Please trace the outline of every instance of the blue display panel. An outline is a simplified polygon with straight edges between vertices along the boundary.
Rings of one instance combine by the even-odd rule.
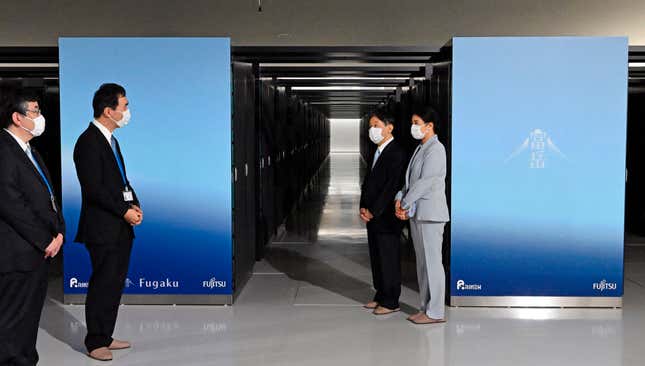
[[[230,39],[226,38],[61,38],[59,42],[63,188],[63,206],[68,236],[64,254],[64,290],[66,294],[85,294],[91,268],[87,251],[83,245],[71,242],[76,234],[81,203],[80,189],[73,161],[73,150],[76,140],[92,120],[92,96],[100,85],[107,82],[115,82],[126,88],[132,115],[130,125],[116,131],[125,160],[128,176],[141,202],[145,215],[143,224],[137,227],[125,294],[201,294],[232,295],[231,79]]]
[[[452,296],[551,296],[618,297],[623,295],[623,257],[628,47],[627,38],[554,37],[455,38],[453,43],[451,287]]]

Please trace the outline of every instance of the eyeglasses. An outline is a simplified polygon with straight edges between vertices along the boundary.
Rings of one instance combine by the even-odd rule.
[[[32,110],[25,110],[25,115],[29,112],[35,114],[36,116],[40,116],[41,114],[41,110],[39,109],[36,109]]]

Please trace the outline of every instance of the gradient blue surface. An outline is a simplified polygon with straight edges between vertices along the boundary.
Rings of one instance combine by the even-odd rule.
[[[454,38],[453,43],[452,201],[451,285],[452,296],[623,296],[623,256],[628,44],[626,38],[579,37],[501,37],[497,38]],[[459,280],[474,287],[457,289]]]
[[[121,146],[129,179],[140,199],[145,215],[145,222],[137,228],[125,294],[232,294],[231,84],[230,40],[226,38],[61,38],[59,42],[63,187],[63,208],[68,228],[69,242],[76,233],[81,202],[80,189],[73,161],[73,149],[79,135],[85,130],[92,119],[92,96],[101,84],[111,81],[123,85],[126,89],[132,115],[131,124],[114,132]],[[76,243],[67,243],[64,252],[64,289],[66,294],[84,294],[91,270],[88,254],[84,246]]]

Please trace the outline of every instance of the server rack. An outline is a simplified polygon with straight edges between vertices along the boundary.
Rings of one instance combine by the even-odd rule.
[[[289,215],[302,199],[318,170],[329,154],[330,146],[329,141],[330,135],[328,118],[292,94],[288,88],[277,85],[274,79],[260,79],[257,85],[260,100],[256,104],[259,108],[257,134],[256,138],[258,149],[256,158],[259,184],[256,185],[258,206],[256,220],[258,227],[256,238],[256,260],[263,259],[266,245],[277,235]]]
[[[252,65],[247,63],[233,62],[233,131],[232,135],[233,159],[233,240],[234,296],[238,295],[245,284],[251,276],[255,260],[256,214],[256,199],[255,194],[256,178],[255,159],[256,155],[255,134],[255,78]]]

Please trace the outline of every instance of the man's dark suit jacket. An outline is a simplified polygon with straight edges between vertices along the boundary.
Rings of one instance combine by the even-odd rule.
[[[90,123],[89,127],[82,133],[76,143],[74,151],[74,160],[77,174],[81,187],[82,203],[77,235],[74,241],[91,245],[110,245],[134,238],[134,231],[131,225],[125,221],[124,215],[131,206],[124,200],[123,193],[125,186],[118,165],[117,161],[110,144],[102,133],[94,124]],[[140,206],[139,201],[127,178],[126,172],[126,181],[135,198],[132,204]],[[116,142],[117,151],[125,173],[125,165],[118,142]]]
[[[44,261],[44,250],[59,233],[65,235],[65,225],[60,206],[57,202],[57,212],[53,209],[49,191],[45,182],[32,162],[15,139],[5,129],[0,129],[0,273],[36,270]],[[32,147],[32,153],[53,189],[53,181],[40,155]]]
[[[405,170],[407,165],[405,151],[398,145],[396,141],[392,141],[385,148],[377,160],[375,165],[372,169],[373,156],[369,163],[369,170],[366,175],[362,187],[362,192],[360,202],[360,207],[368,209],[374,217],[368,224],[368,228],[380,232],[391,232],[396,233],[401,231],[404,223],[395,216],[395,198],[396,194],[403,184]]]

